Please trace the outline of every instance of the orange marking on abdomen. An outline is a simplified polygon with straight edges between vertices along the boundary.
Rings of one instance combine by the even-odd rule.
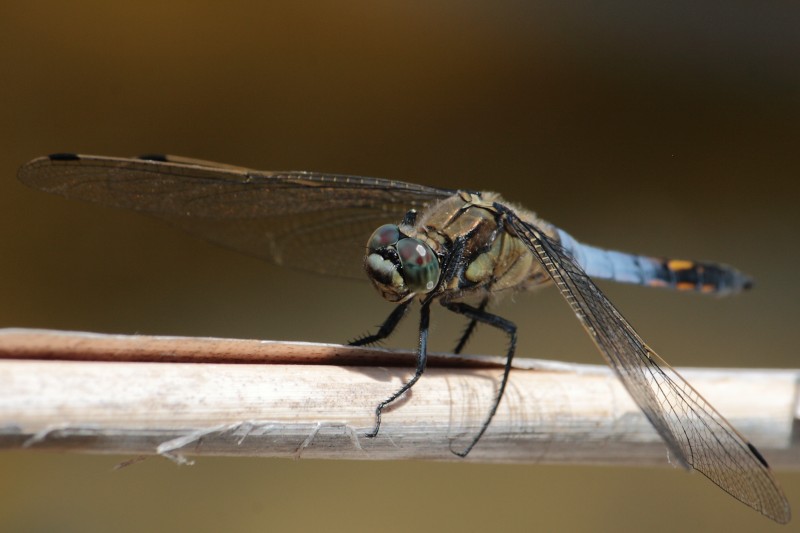
[[[709,293],[714,292],[716,288],[715,285],[711,284],[703,284],[701,288],[701,292],[705,293]]]
[[[679,290],[695,290],[696,286],[694,283],[688,282],[678,282],[675,287]]]
[[[648,285],[652,287],[667,287],[668,285],[669,284],[665,281],[660,279],[652,279],[648,281]]]
[[[683,260],[669,260],[667,263],[667,267],[668,269],[677,271],[682,270],[686,270],[694,268],[695,264],[693,261]]]

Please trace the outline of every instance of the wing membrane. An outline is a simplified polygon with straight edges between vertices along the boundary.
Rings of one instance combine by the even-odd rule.
[[[763,458],[698,392],[652,350],[644,342],[625,319],[566,251],[534,225],[520,218],[512,211],[504,209],[508,226],[522,239],[545,268],[612,368],[667,445],[673,457],[685,466],[694,468],[737,499],[778,522],[785,523],[790,519],[789,505]]]
[[[450,191],[392,180],[305,172],[266,172],[210,162],[170,156],[150,156],[146,159],[75,155],[66,154],[35,159],[19,169],[19,179],[29,186],[71,198],[140,211],[169,221],[198,236],[232,249],[299,269],[360,279],[364,278],[362,267],[364,244],[374,229],[387,222],[398,222],[409,208],[420,208],[450,195]]]

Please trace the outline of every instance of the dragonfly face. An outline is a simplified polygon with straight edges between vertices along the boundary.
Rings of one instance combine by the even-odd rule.
[[[439,259],[427,244],[420,240],[401,233],[399,226],[392,224],[386,224],[377,229],[369,239],[364,264],[367,275],[385,299],[391,302],[401,302],[417,294],[426,294],[435,289],[439,281],[440,269]]]
[[[385,299],[398,304],[377,332],[352,343],[358,345],[375,343],[391,334],[418,295],[421,304],[416,374],[375,408],[376,424],[367,436],[378,434],[383,409],[412,387],[425,371],[431,302],[438,301],[449,310],[465,316],[470,322],[455,351],[462,350],[478,322],[501,330],[509,337],[506,362],[492,407],[467,448],[453,453],[465,456],[484,434],[503,396],[516,344],[516,325],[487,311],[491,296],[499,291],[527,289],[551,282],[557,287],[608,363],[664,441],[674,461],[700,471],[729,494],[776,521],[786,524],[791,516],[788,503],[760,453],[641,339],[637,333],[595,284],[593,278],[704,293],[736,293],[752,286],[749,278],[733,268],[719,264],[658,258],[605,250],[580,243],[564,231],[526,211],[511,207],[498,194],[446,190],[392,180],[302,172],[267,172],[171,156],[127,158],[58,154],[31,161],[19,169],[19,179],[32,187],[70,197],[144,212],[167,220],[216,243],[287,266],[333,275],[364,279],[364,270]],[[363,237],[371,234],[364,254]],[[477,305],[465,303],[475,296]]]

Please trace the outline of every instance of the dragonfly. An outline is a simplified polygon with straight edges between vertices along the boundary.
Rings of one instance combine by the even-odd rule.
[[[61,153],[34,159],[21,167],[17,177],[28,186],[70,198],[134,210],[161,218],[209,241],[289,267],[330,275],[362,279],[366,276],[386,300],[398,304],[376,332],[351,342],[355,345],[375,344],[388,337],[417,300],[420,304],[419,338],[415,373],[390,396],[376,405],[374,426],[367,436],[379,434],[382,411],[413,387],[425,371],[431,306],[435,302],[469,320],[454,351],[459,354],[479,324],[499,329],[509,338],[505,365],[491,407],[481,427],[464,450],[452,450],[463,458],[478,443],[498,409],[511,371],[517,336],[517,325],[487,310],[495,294],[552,285],[560,292],[619,379],[665,443],[674,461],[687,469],[694,468],[737,499],[780,524],[790,521],[790,507],[762,454],[673,369],[648,346],[592,280],[598,279],[711,294],[732,294],[751,288],[752,280],[734,268],[720,264],[644,256],[603,249],[579,242],[566,232],[529,211],[511,205],[495,192],[443,189],[393,180],[299,171],[263,171],[207,161],[159,154],[127,158]]]

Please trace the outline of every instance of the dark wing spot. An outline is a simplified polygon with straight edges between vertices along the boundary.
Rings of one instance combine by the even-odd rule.
[[[77,154],[71,153],[56,153],[48,155],[48,159],[55,161],[65,161],[78,160],[81,158]]]
[[[164,162],[168,162],[167,156],[163,154],[145,154],[138,156],[138,159],[151,161]]]
[[[769,466],[767,462],[763,456],[760,453],[751,443],[747,442],[747,445],[750,450],[763,465],[764,467],[769,468]]]

